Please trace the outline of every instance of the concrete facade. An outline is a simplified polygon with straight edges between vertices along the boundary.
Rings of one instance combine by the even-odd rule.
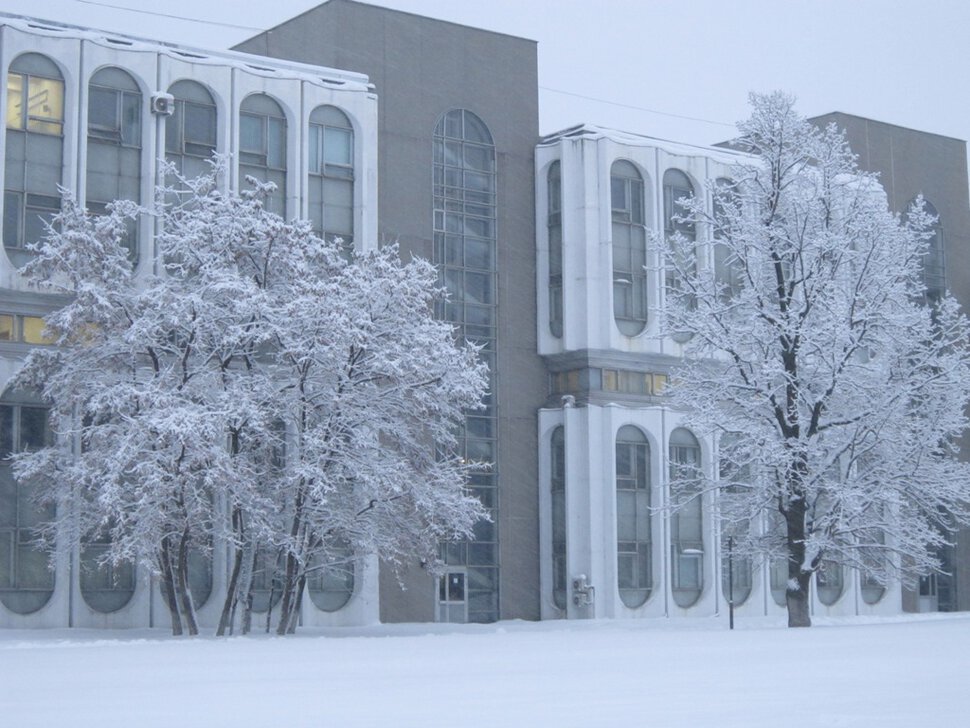
[[[911,203],[919,194],[937,210],[943,236],[947,288],[966,310],[970,310],[970,214],[966,145],[965,141],[838,112],[813,118],[814,123],[821,125],[832,123],[845,130],[850,147],[857,156],[861,168],[878,174],[892,210],[903,215]],[[951,576],[941,576],[932,584],[922,583],[923,596],[910,590],[903,594],[906,611],[970,610],[970,530],[957,533],[955,546],[941,554],[951,572]],[[970,451],[970,435],[965,435],[961,443],[964,458]]]
[[[499,548],[495,566],[481,566],[477,605],[469,603],[470,619],[538,618],[538,511],[536,447],[536,412],[545,396],[547,375],[536,352],[533,163],[538,131],[536,42],[346,0],[332,0],[236,46],[236,50],[320,65],[354,69],[367,74],[379,97],[379,233],[381,242],[399,241],[403,253],[436,259],[433,243],[432,137],[436,126],[448,110],[467,109],[484,122],[493,139],[496,156],[496,261],[497,295],[493,383],[497,429],[495,471],[497,502],[492,507],[496,529],[484,538]],[[435,606],[432,580],[418,568],[402,575],[406,590],[399,589],[398,577],[385,568],[381,582],[382,620],[433,620]],[[470,565],[469,587],[476,588],[475,564]]]

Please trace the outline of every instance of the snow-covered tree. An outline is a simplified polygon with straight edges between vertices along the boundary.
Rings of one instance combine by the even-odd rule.
[[[176,185],[157,193],[154,271],[135,277],[124,243],[127,219],[144,212],[127,203],[116,203],[105,216],[91,216],[69,199],[24,274],[42,289],[70,295],[68,304],[45,319],[57,347],[34,350],[17,378],[17,386],[38,388],[51,403],[56,446],[19,457],[17,474],[46,484],[45,499],[58,505],[58,519],[47,528],[48,540],[97,538],[108,545],[103,558],[113,563],[133,561],[158,576],[175,632],[198,632],[191,578],[219,542],[231,543],[234,559],[218,632],[249,626],[255,578],[262,566],[281,601],[278,632],[294,630],[308,573],[339,556],[374,554],[392,562],[414,557],[433,564],[438,540],[467,534],[485,510],[462,488],[471,465],[454,453],[464,410],[480,406],[487,375],[473,347],[456,345],[450,326],[432,319],[433,301],[440,295],[433,267],[424,261],[401,262],[396,248],[349,256],[341,245],[314,237],[307,222],[287,222],[263,208],[269,186],[251,180],[252,190],[240,194],[221,192],[215,174],[192,180],[176,177]]]
[[[789,626],[810,626],[808,592],[812,575],[830,566],[854,567],[877,581],[926,573],[940,567],[932,555],[954,526],[970,521],[970,468],[958,460],[956,443],[967,426],[966,410],[970,397],[970,327],[951,297],[928,303],[920,273],[932,221],[919,205],[901,218],[890,213],[877,179],[860,171],[842,133],[835,126],[820,130],[794,112],[792,97],[778,93],[752,97],[753,116],[740,124],[737,146],[753,156],[735,167],[730,183],[709,184],[713,213],[706,213],[703,199],[682,200],[683,217],[708,233],[707,245],[683,254],[691,244],[680,236],[666,242],[666,256],[678,285],[668,288],[664,329],[686,344],[686,360],[672,380],[671,395],[697,428],[720,435],[720,477],[707,478],[705,491],[716,492],[723,531],[735,537],[735,553],[787,560],[786,598]],[[674,505],[698,494],[696,472],[684,488],[675,488]],[[694,265],[695,253],[709,265]]]

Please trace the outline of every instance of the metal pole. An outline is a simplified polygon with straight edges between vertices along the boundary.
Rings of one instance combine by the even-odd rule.
[[[728,597],[729,611],[729,629],[734,630],[734,606],[733,583],[733,536],[729,536],[728,541],[728,549],[729,591]]]

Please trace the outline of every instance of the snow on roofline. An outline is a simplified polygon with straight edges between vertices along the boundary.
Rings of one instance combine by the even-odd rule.
[[[70,37],[84,40],[106,47],[139,51],[150,51],[192,63],[229,65],[254,74],[271,77],[293,78],[341,90],[354,91],[375,91],[366,74],[291,61],[268,58],[253,54],[236,51],[204,49],[110,31],[106,31],[26,16],[0,12],[0,27],[8,26],[24,32],[52,37]]]
[[[705,146],[670,140],[637,133],[623,131],[591,124],[579,124],[541,137],[538,146],[552,145],[564,139],[584,138],[596,140],[604,138],[622,144],[655,147],[677,156],[704,156],[731,164],[747,159],[753,159],[752,155],[745,152],[724,147]]]

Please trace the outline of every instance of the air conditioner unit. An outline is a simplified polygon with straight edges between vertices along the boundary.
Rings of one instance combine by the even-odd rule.
[[[157,93],[151,97],[151,110],[153,114],[166,115],[172,115],[174,111],[174,98],[171,94],[165,93]]]

